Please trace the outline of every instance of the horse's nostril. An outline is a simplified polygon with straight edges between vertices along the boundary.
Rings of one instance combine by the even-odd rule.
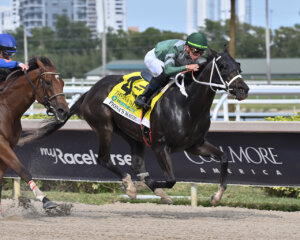
[[[59,114],[64,114],[65,113],[64,109],[60,108],[58,108],[57,111]]]

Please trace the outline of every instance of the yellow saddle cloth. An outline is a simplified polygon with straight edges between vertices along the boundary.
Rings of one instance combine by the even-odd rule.
[[[140,72],[134,72],[123,76],[123,81],[115,86],[111,91],[108,96],[103,103],[107,104],[108,106],[121,115],[136,123],[140,125],[142,124],[150,129],[150,115],[156,103],[162,95],[163,93],[161,92],[154,97],[151,102],[151,109],[147,111],[142,121],[141,119],[142,109],[138,109],[134,102],[137,96],[143,93],[144,90],[149,83],[148,81],[144,80]]]

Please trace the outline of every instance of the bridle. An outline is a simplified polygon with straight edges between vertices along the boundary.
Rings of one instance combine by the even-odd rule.
[[[193,81],[199,84],[210,86],[211,90],[215,92],[216,92],[216,89],[213,88],[216,87],[214,88],[225,90],[229,95],[229,91],[233,89],[230,88],[230,86],[236,79],[241,78],[242,78],[241,74],[239,74],[235,76],[228,82],[224,81],[223,78],[220,73],[218,66],[216,62],[222,57],[221,56],[217,57],[214,57],[212,61],[211,71],[210,74],[210,78],[209,82],[205,82],[197,80],[194,76],[193,71],[192,73],[192,77]],[[175,77],[175,81],[176,85],[180,88],[181,93],[186,96],[187,96],[184,85],[184,73],[178,73]],[[222,84],[212,83],[214,69],[216,69],[220,80]],[[182,81],[180,85],[178,82],[178,77],[180,76],[182,77]]]
[[[47,75],[60,75],[60,73],[54,72],[39,72],[39,78],[37,87],[34,85],[27,72],[28,71],[24,71],[24,73],[31,86],[35,93],[38,97],[42,103],[45,108],[48,110],[46,112],[48,116],[50,113],[54,113],[56,111],[52,104],[51,105],[51,100],[58,96],[64,95],[64,93],[59,93],[54,95],[50,97],[48,97],[46,91],[45,84],[43,80],[42,76]],[[43,92],[43,97],[39,94],[38,89],[39,85],[41,85]]]

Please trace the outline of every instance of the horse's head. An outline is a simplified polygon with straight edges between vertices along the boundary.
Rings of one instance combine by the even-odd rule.
[[[227,91],[231,94],[237,97],[236,98],[236,99],[241,100],[245,99],[248,95],[249,88],[245,82],[240,74],[241,72],[240,63],[236,62],[231,56],[228,51],[226,46],[224,46],[224,52],[222,53],[218,53],[215,51],[211,49],[210,50],[214,58],[215,63],[216,67],[218,73],[219,71],[219,78],[221,82],[225,85]]]
[[[29,61],[29,67],[35,66],[38,71],[38,81],[37,85],[32,86],[35,92],[35,98],[37,101],[45,106],[47,110],[47,114],[52,113],[58,121],[63,122],[67,119],[67,116],[69,112],[69,108],[64,96],[63,92],[64,82],[57,71],[55,66],[52,61],[44,57],[36,58]],[[29,79],[27,74],[27,78]]]

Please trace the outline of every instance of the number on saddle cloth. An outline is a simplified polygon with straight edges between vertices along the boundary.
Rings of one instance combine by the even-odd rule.
[[[143,79],[139,76],[134,76],[128,79],[126,84],[125,84],[120,88],[125,92],[124,94],[125,96],[131,93],[132,91],[133,83],[137,80]]]
[[[121,89],[125,92],[124,95],[126,96],[131,93],[132,93],[132,95],[136,97],[141,94],[142,94],[147,84],[151,79],[152,78],[151,74],[145,71],[141,71],[143,72],[136,72],[122,76],[125,83],[121,86]],[[140,80],[144,81],[144,84],[135,84],[136,80],[137,81]],[[139,92],[137,92],[132,89],[135,89]]]

